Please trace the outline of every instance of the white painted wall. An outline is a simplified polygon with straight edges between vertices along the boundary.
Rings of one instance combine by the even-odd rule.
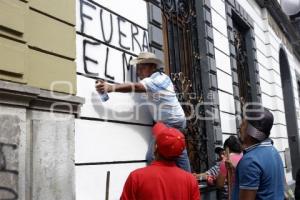
[[[107,171],[110,171],[110,180],[109,199],[119,199],[125,181],[130,172],[137,168],[145,166],[145,157],[151,132],[152,120],[145,105],[145,96],[136,94],[110,93],[108,102],[99,102],[99,95],[95,90],[95,79],[100,78],[116,83],[137,81],[136,72],[134,68],[127,69],[127,63],[141,51],[148,49],[147,13],[146,1],[141,0],[131,0],[126,2],[126,6],[118,0],[82,0],[76,0],[76,27],[77,35],[76,39],[77,47],[77,80],[78,96],[84,97],[86,101],[81,110],[81,119],[75,120],[75,152],[76,174],[76,200],[100,200],[105,198]]]
[[[100,200],[105,199],[106,184],[106,180],[107,172],[110,171],[110,176],[109,199],[112,200],[118,200],[122,191],[124,184],[129,173],[137,168],[145,167],[145,164],[141,163],[134,163],[133,164],[103,165],[76,166],[76,199],[93,200]]]
[[[228,134],[236,134],[236,128],[235,107],[234,102],[232,82],[231,69],[228,37],[227,28],[226,14],[225,9],[225,4],[223,0],[213,0],[211,2],[212,10],[211,10],[213,30],[215,51],[215,58],[217,70],[217,74],[218,88],[220,108],[221,125],[221,129],[224,135],[223,137],[223,141],[227,138]]]
[[[257,56],[260,73],[260,83],[262,94],[262,101],[263,105],[271,110],[274,115],[274,125],[272,129],[271,136],[274,140],[275,146],[280,152],[283,159],[284,157],[284,150],[289,147],[288,142],[284,106],[282,93],[279,60],[279,55],[280,45],[284,43],[279,39],[268,23],[267,15],[267,11],[261,8],[253,1],[238,0],[238,2],[251,17],[254,21],[254,26],[255,38],[257,49]],[[223,141],[227,138],[229,134],[236,134],[236,122],[234,119],[235,108],[234,107],[234,100],[232,94],[232,83],[229,52],[226,21],[225,6],[224,0],[211,0],[212,12],[212,19],[214,39],[216,64],[217,68],[218,88],[220,103],[221,128],[223,133]],[[300,63],[293,54],[286,49],[293,78],[293,83],[296,107],[299,111],[299,105],[296,81],[296,73],[300,74]],[[287,174],[288,181],[291,181],[291,174]]]
[[[87,72],[91,75],[117,83],[137,81],[134,69],[127,69],[123,62],[124,55],[127,62],[142,50],[146,50],[148,45],[147,18],[147,10],[145,0],[131,0],[126,2],[126,6],[118,0],[85,0],[86,4],[81,6],[77,0],[77,22],[76,26],[77,36],[77,77],[78,95],[87,99],[82,108],[82,119],[76,120],[76,148],[75,163],[80,164],[86,163],[87,165],[76,165],[76,192],[78,200],[105,199],[105,190],[106,172],[111,171],[110,199],[118,199],[122,190],[123,184],[130,171],[146,164],[144,163],[109,164],[116,161],[127,162],[138,160],[144,160],[150,135],[150,126],[152,121],[145,107],[139,107],[144,101],[143,96],[117,93],[109,94],[110,100],[104,103],[98,102],[98,95],[94,89],[95,79],[86,76]],[[280,155],[284,158],[284,151],[288,146],[287,134],[280,75],[279,60],[279,50],[282,43],[268,24],[266,11],[261,9],[254,1],[237,0],[254,20],[254,28],[262,94],[262,103],[271,110],[275,118],[271,136],[274,140],[276,148],[280,151]],[[224,0],[211,0],[213,30],[218,81],[218,89],[220,100],[221,127],[224,141],[231,134],[236,134],[236,124],[228,41]],[[300,74],[300,62],[286,49],[290,63],[293,82],[296,106],[299,110],[296,82],[296,73]],[[113,30],[111,41],[104,43],[108,38]],[[91,17],[81,17],[80,12]],[[110,27],[110,15],[114,26]],[[99,20],[102,11],[103,23]],[[118,32],[119,28],[122,32],[121,38]],[[287,174],[289,182],[292,174]],[[103,37],[101,26],[105,33]],[[82,44],[86,41],[86,47]],[[88,60],[87,57],[95,61]],[[120,20],[120,29],[118,24]]]
[[[76,137],[75,146],[76,150],[75,159],[77,163],[105,162],[121,161],[125,161],[144,160],[147,149],[147,146],[149,139],[151,133],[148,127],[141,126],[137,125],[132,125],[115,123],[109,122],[103,122],[88,120],[76,120]]]
[[[248,12],[253,13],[249,15],[254,19],[254,24],[255,38],[257,49],[257,59],[259,64],[260,76],[260,83],[262,94],[262,101],[263,105],[271,110],[274,116],[274,125],[271,131],[271,137],[274,141],[274,145],[279,152],[285,165],[284,153],[285,149],[289,147],[287,136],[287,132],[286,125],[284,105],[281,84],[279,60],[279,56],[280,44],[282,43],[269,25],[266,10],[261,10],[257,4],[253,1],[239,1],[244,8]],[[286,177],[288,182],[291,181],[291,174],[287,172]]]
[[[280,46],[284,45],[280,38],[276,34],[272,28],[267,22],[267,13],[264,13],[264,19],[266,22],[265,30],[267,51],[265,57],[268,67],[261,65],[261,67],[269,71],[270,76],[270,80],[265,79],[265,81],[262,81],[265,77],[261,77],[261,82],[263,95],[262,99],[264,104],[269,106],[272,111],[274,115],[274,126],[271,132],[271,136],[274,142],[274,144],[280,153],[280,154],[286,167],[285,162],[284,152],[286,148],[289,148],[288,137],[285,116],[285,111],[282,91],[281,82],[280,71],[279,56]],[[287,182],[292,182],[292,177],[291,172],[285,174],[286,176]],[[290,65],[291,75],[295,69]],[[289,54],[288,49],[284,48],[288,55]],[[290,63],[291,57],[287,56]],[[294,94],[297,94],[297,91],[294,91]]]

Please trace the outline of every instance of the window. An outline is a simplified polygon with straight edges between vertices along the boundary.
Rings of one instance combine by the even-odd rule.
[[[252,87],[250,81],[249,67],[248,62],[248,56],[246,40],[246,32],[249,31],[244,29],[236,23],[233,23],[234,44],[235,48],[236,55],[238,80],[239,94],[240,100],[243,99],[243,101],[248,102],[252,102],[252,93],[251,95]]]
[[[197,26],[196,27],[195,0],[188,0],[168,1],[162,1],[163,24],[164,40],[165,62],[167,70],[175,85],[178,98],[181,103],[187,117],[191,117],[187,119],[187,131],[185,134],[187,142],[187,148],[193,171],[200,172],[207,170],[208,166],[207,139],[204,120],[200,120],[199,117],[203,115],[203,107],[196,106],[202,102],[202,88],[200,72],[200,61]],[[193,111],[196,107],[199,108],[193,116]]]
[[[237,120],[237,132],[243,116],[243,109],[244,103],[256,102],[261,103],[261,97],[259,79],[258,65],[256,57],[256,50],[254,32],[253,26],[253,21],[248,14],[244,10],[241,14],[240,9],[236,9],[241,6],[233,7],[227,3],[227,6],[232,9],[228,9],[227,18],[228,33],[230,45],[231,66],[232,70],[233,84],[233,94],[235,99],[235,103]]]

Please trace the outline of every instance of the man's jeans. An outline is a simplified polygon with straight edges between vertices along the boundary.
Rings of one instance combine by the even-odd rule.
[[[191,168],[190,163],[187,152],[186,148],[185,148],[181,155],[176,159],[176,165],[182,169],[188,172],[191,172]],[[154,159],[154,152],[155,140],[153,136],[152,136],[148,149],[146,156],[147,164],[149,165]]]

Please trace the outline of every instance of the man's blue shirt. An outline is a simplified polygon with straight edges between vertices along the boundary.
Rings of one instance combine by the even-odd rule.
[[[244,154],[242,158],[238,164],[236,171],[236,178],[234,188],[233,196],[233,200],[239,200],[239,192],[241,189],[250,190],[257,190],[256,200],[284,200],[284,170],[282,161],[278,151],[274,148],[270,139],[268,139],[260,143],[252,146],[245,149]]]

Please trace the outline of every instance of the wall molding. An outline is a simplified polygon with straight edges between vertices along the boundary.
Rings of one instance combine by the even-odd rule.
[[[61,93],[44,90],[38,88],[16,83],[9,82],[0,80],[0,104],[15,106],[25,107],[29,109],[49,111],[65,113],[73,114],[79,116],[80,110],[81,105],[85,102],[84,98],[79,97],[68,94]]]
[[[277,0],[255,0],[258,5],[262,8],[266,8],[279,27],[283,34],[287,37],[288,41],[292,44],[293,48],[293,51],[298,59],[299,61],[300,59],[300,35],[299,30],[296,29],[289,19],[289,17],[285,14],[281,8],[281,6]]]

